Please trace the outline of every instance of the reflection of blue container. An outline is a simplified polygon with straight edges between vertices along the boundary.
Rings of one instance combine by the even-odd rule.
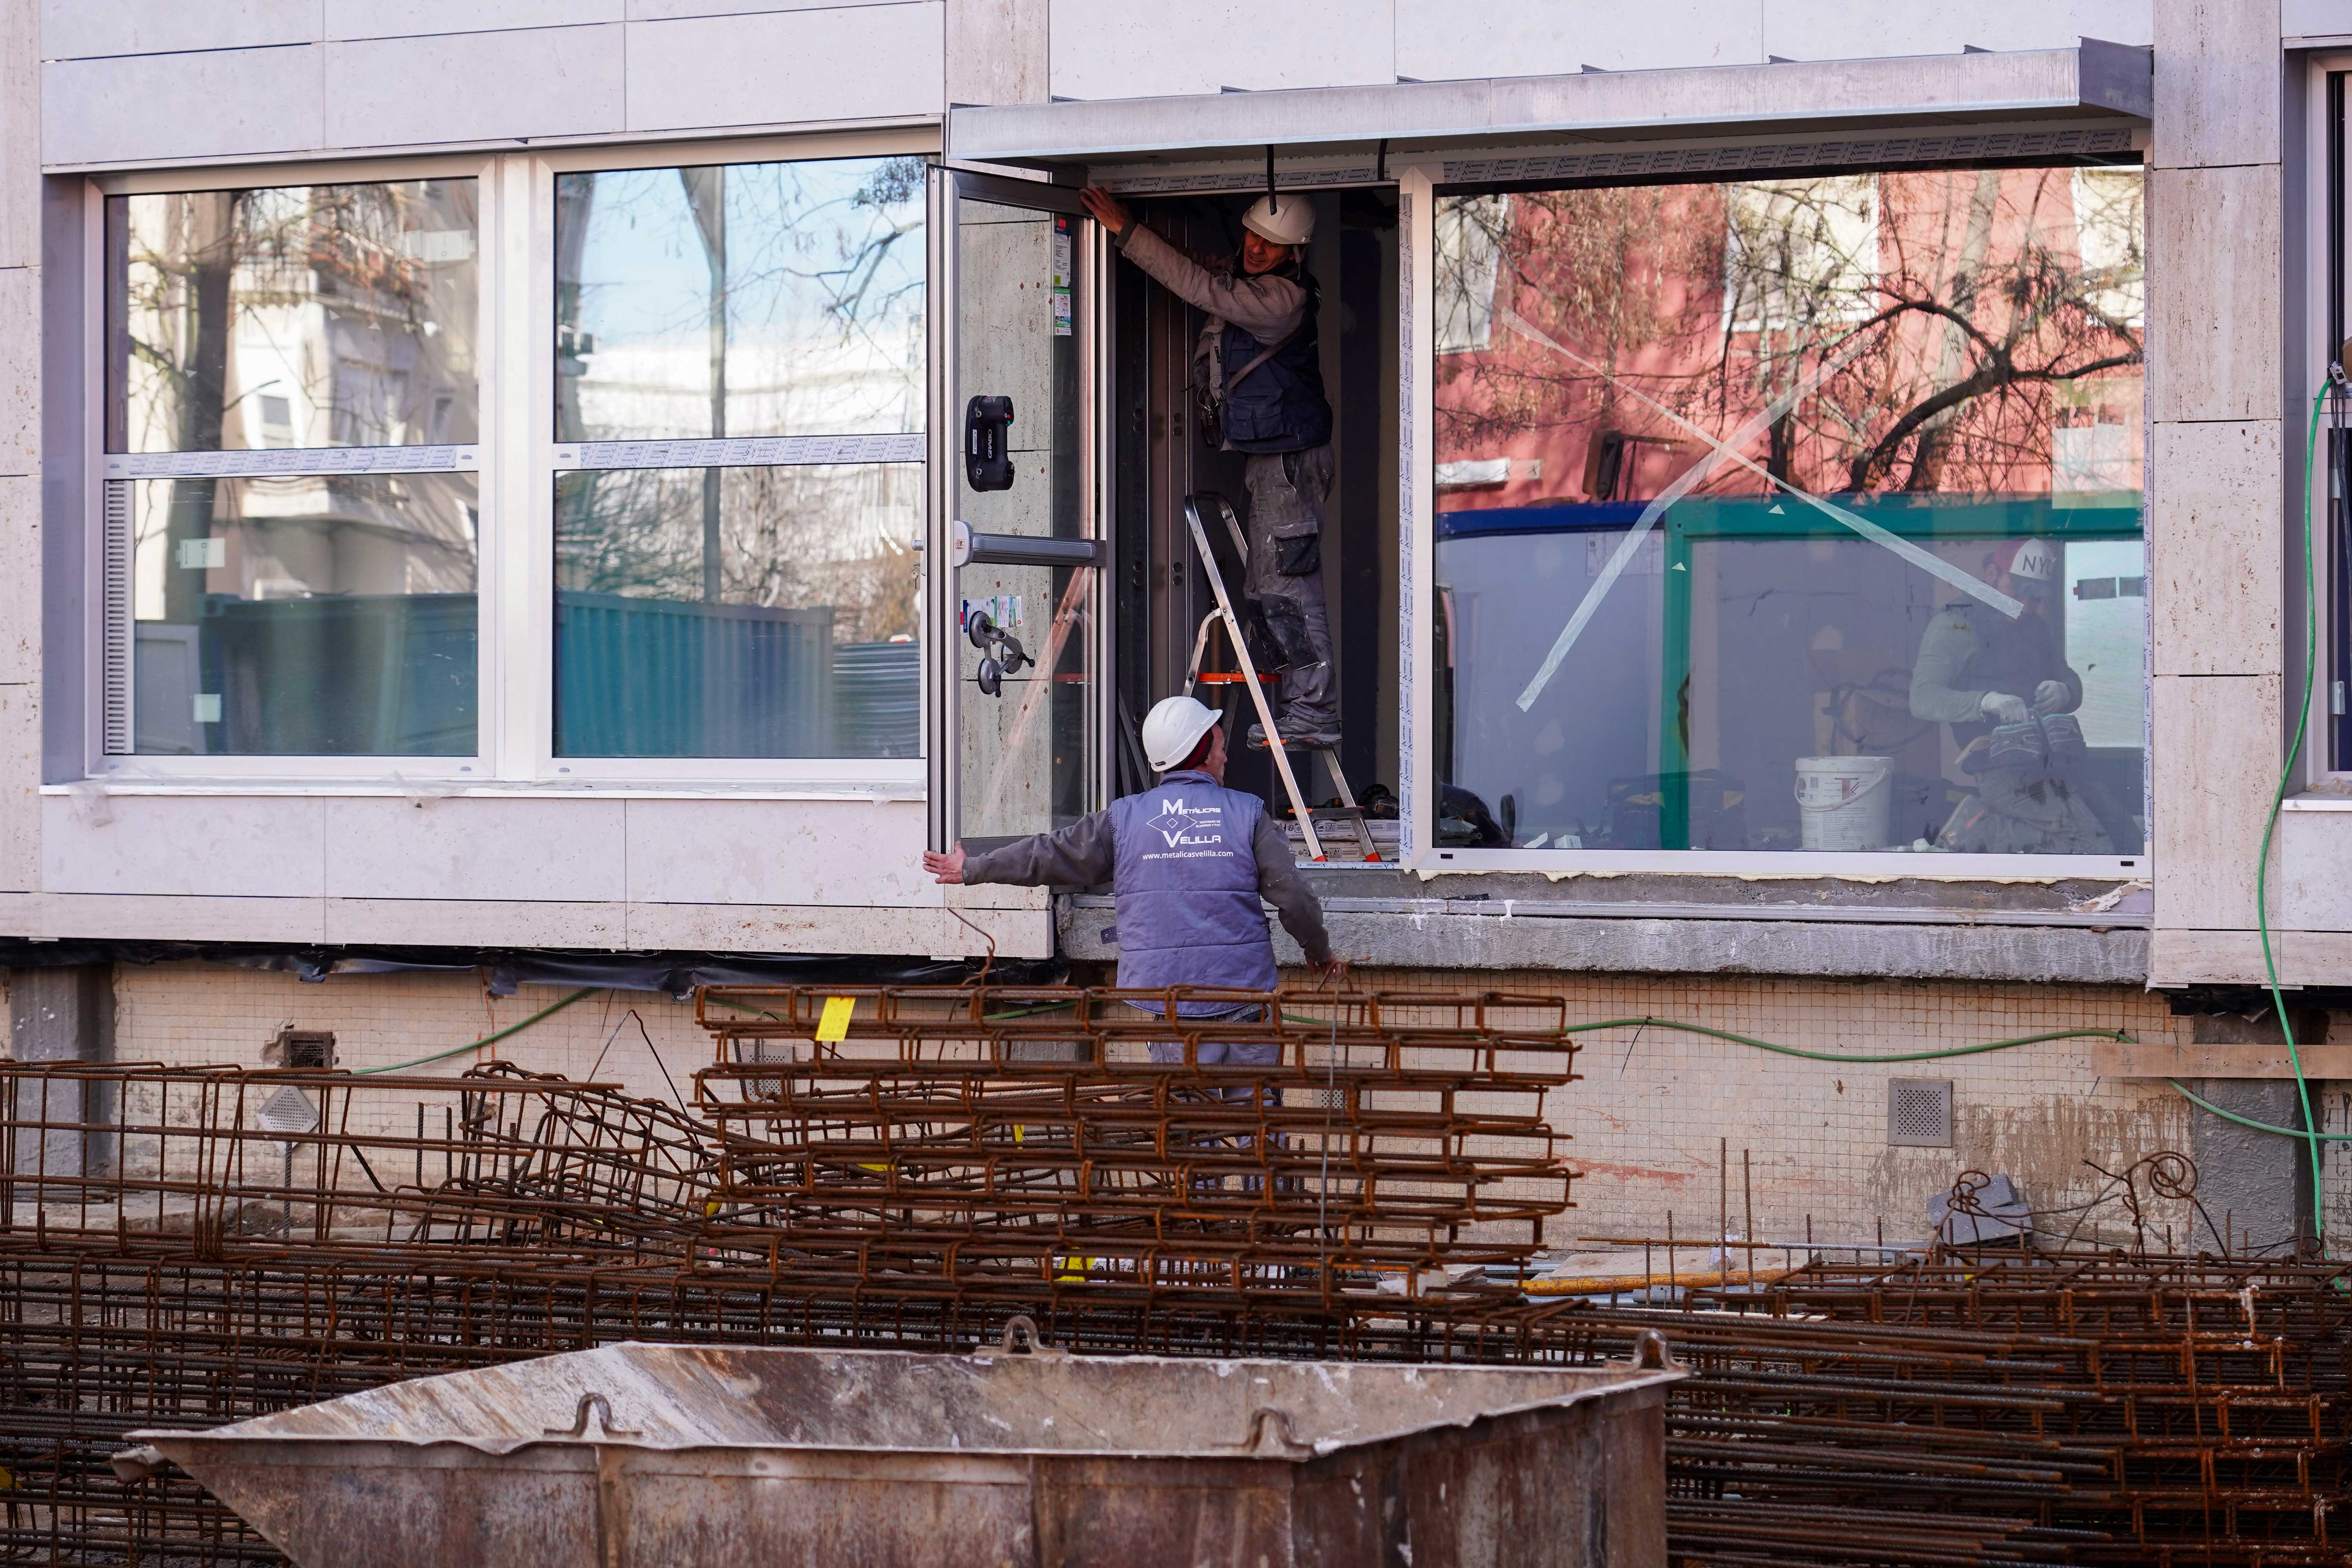
[[[847,758],[910,758],[919,754],[919,647],[911,641],[836,645],[833,651],[834,721],[837,755]]]
[[[574,756],[726,757],[819,757],[837,754],[833,742],[833,610],[829,607],[794,609],[667,600],[583,592],[562,592],[557,603],[555,743],[558,753]]]
[[[326,596],[248,601],[215,595],[205,599],[201,653],[206,687],[222,696],[220,722],[207,725],[205,750],[215,753],[298,755],[473,755],[478,750],[478,608],[473,594]]]

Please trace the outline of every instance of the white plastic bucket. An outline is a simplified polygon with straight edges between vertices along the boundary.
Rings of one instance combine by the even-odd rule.
[[[1889,828],[1893,759],[1881,756],[1821,756],[1796,760],[1795,795],[1800,808],[1802,849],[1833,851],[1884,848]]]

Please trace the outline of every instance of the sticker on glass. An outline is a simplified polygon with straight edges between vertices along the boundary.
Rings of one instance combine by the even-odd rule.
[[[1074,246],[1073,219],[1065,216],[1055,216],[1053,241],[1050,293],[1054,335],[1069,337],[1073,331],[1072,282],[1074,270]]]

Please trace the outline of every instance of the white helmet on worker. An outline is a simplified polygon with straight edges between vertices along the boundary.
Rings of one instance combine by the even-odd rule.
[[[1281,195],[1270,194],[1253,204],[1242,217],[1244,226],[1270,243],[1286,246],[1304,246],[1311,237],[1314,227],[1314,207],[1309,200],[1297,195]]]
[[[1153,770],[1162,773],[1180,768],[1192,755],[1201,740],[1219,721],[1216,712],[1187,694],[1160,700],[1148,713],[1141,727],[1141,740],[1147,760]]]

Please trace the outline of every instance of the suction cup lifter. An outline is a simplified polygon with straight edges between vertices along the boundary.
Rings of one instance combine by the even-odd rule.
[[[976,671],[976,682],[982,692],[992,697],[1000,695],[1003,678],[1014,674],[1032,662],[1022,644],[1009,632],[996,626],[989,613],[976,609],[969,613],[965,633],[974,647],[984,653]]]

